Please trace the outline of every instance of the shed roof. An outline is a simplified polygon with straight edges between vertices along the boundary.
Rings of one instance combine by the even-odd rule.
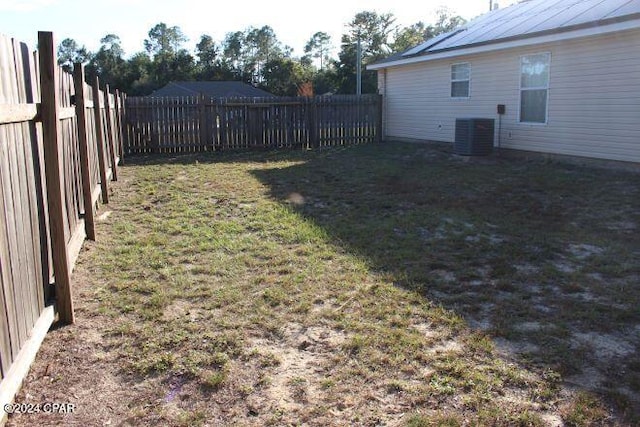
[[[450,32],[439,35],[399,54],[392,55],[373,65],[400,61],[407,59],[448,51],[509,41],[518,40],[588,28],[597,28],[621,22],[640,19],[640,0],[524,0],[503,9],[498,9],[487,13]]]
[[[229,97],[270,97],[275,96],[270,93],[239,81],[178,81],[168,83],[167,85],[153,92],[150,96],[157,97],[196,96],[202,94],[209,96],[218,98]]]

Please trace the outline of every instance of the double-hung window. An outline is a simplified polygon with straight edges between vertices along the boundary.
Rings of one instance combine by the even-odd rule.
[[[451,65],[451,98],[469,98],[470,94],[470,63],[460,63]]]
[[[520,68],[520,122],[525,123],[547,123],[547,113],[549,86],[550,53],[541,53],[521,57]]]

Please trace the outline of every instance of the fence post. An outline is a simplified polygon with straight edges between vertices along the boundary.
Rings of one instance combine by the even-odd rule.
[[[199,128],[200,150],[204,151],[207,146],[209,145],[211,132],[210,129],[207,112],[206,97],[205,95],[201,93],[198,99],[199,121],[198,119]]]
[[[220,151],[223,151],[228,148],[227,131],[228,124],[227,117],[228,112],[224,100],[219,98],[215,99],[216,111],[218,112],[219,122],[220,147]]]
[[[106,130],[108,146],[112,168],[112,180],[117,182],[117,163],[118,159],[116,157],[114,135],[114,124],[112,119],[110,98],[109,85],[105,85],[105,89],[103,94],[105,106],[105,113],[107,129]]]
[[[133,140],[131,133],[131,127],[129,124],[129,109],[127,108],[128,98],[126,93],[122,93],[121,106],[122,109],[121,114],[121,123],[123,135],[123,139],[122,141],[123,147],[123,151],[121,154],[124,158],[125,150],[127,154],[131,154],[132,150]]]
[[[317,97],[312,97],[314,98],[309,98],[308,107],[308,130],[310,141],[310,145],[315,148],[320,146],[318,127],[319,125],[317,118],[317,112],[316,103]]]
[[[102,199],[105,204],[109,202],[107,176],[107,169],[104,142],[104,136],[101,113],[101,100],[99,86],[99,80],[97,76],[95,76],[92,83],[92,89],[94,104],[95,127],[100,176]]]
[[[84,217],[86,235],[91,240],[95,240],[95,221],[94,223],[95,208],[92,199],[92,194],[88,148],[87,122],[86,113],[86,99],[84,79],[84,66],[80,63],[75,63],[73,76],[74,80],[76,100],[76,106],[77,126],[81,173],[82,178],[83,198],[85,214]]]
[[[220,124],[221,126],[220,115],[218,105],[215,99],[209,96],[210,107],[211,107],[210,111],[212,120],[211,126],[212,138],[212,151],[216,151],[220,146],[221,137],[220,134]]]
[[[245,124],[247,128],[248,136],[248,148],[259,147],[258,132],[259,111],[254,101],[246,106],[246,120]]]
[[[376,142],[382,142],[383,138],[383,95],[378,94],[375,99],[377,104],[376,107],[377,108],[376,115]]]
[[[151,129],[150,128],[151,148],[151,153],[160,153],[159,147],[158,130],[157,132],[159,117],[158,110],[159,109],[155,107],[159,105],[159,100],[163,98],[150,98],[150,108],[148,111],[150,119],[150,123]]]
[[[50,217],[50,228],[53,265],[55,278],[56,302],[60,320],[65,323],[70,324],[74,322],[74,313],[69,260],[67,248],[67,238],[64,225],[64,219],[66,215],[65,202],[63,191],[64,187],[62,168],[64,163],[61,139],[59,100],[59,75],[53,33],[49,32],[38,32],[41,97],[41,117],[43,129],[43,136],[48,209]]]

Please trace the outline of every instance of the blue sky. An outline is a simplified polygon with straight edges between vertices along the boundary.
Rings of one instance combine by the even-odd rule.
[[[25,41],[34,49],[38,30],[53,31],[58,42],[65,38],[72,38],[92,50],[99,48],[99,39],[110,32],[118,35],[127,56],[143,49],[143,42],[150,28],[159,22],[164,22],[170,26],[178,25],[190,40],[184,46],[192,50],[202,34],[209,34],[217,41],[222,40],[227,32],[242,30],[250,26],[271,25],[280,41],[294,48],[294,56],[303,55],[303,46],[313,33],[323,30],[332,36],[334,45],[338,47],[346,25],[356,13],[365,10],[374,10],[380,13],[392,12],[397,19],[396,24],[406,26],[421,20],[427,23],[432,22],[435,10],[444,4],[452,11],[468,19],[488,11],[490,0],[355,0],[351,1],[321,0],[314,2],[301,2],[274,0],[268,1],[245,0],[241,1],[144,0],[0,0],[0,33]],[[516,0],[497,0],[503,8]]]

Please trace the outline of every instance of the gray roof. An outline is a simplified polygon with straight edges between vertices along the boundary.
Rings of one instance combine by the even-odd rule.
[[[167,83],[167,85],[153,92],[150,97],[167,97],[190,96],[196,96],[202,94],[209,96],[218,98],[231,97],[274,97],[271,93],[262,90],[245,83],[237,81],[179,81]]]
[[[640,18],[640,0],[523,0],[511,6],[489,12],[450,32],[442,34],[406,51],[383,60],[377,63],[390,62],[433,53],[469,47],[568,31],[582,28],[595,27]]]

